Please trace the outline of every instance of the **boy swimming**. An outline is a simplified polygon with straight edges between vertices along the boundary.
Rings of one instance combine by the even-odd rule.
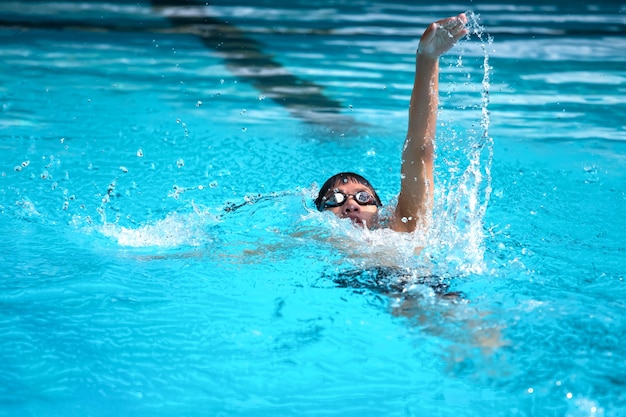
[[[374,228],[384,226],[398,232],[413,232],[419,227],[425,227],[433,204],[433,165],[438,103],[439,58],[454,46],[456,42],[468,33],[466,26],[467,20],[465,14],[461,14],[434,22],[423,32],[416,54],[416,68],[413,88],[410,101],[408,129],[402,154],[401,177],[401,186],[396,207],[389,219],[381,220],[378,212],[382,204],[372,185],[362,176],[349,172],[342,172],[331,177],[323,184],[315,201],[318,211],[330,211],[340,218],[350,218],[355,225],[367,228]]]

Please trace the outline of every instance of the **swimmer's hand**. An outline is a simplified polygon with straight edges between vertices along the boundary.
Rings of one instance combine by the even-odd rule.
[[[419,46],[417,51],[418,55],[427,56],[437,58],[453,47],[457,41],[467,34],[468,30],[465,26],[468,20],[463,12],[456,16],[440,20],[431,24],[425,31],[420,40]]]

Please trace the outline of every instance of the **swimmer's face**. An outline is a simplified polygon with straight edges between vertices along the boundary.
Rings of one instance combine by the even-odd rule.
[[[370,228],[378,223],[378,208],[376,204],[375,193],[368,187],[357,182],[348,181],[346,182],[341,182],[332,187],[325,196],[325,200],[324,211],[330,211],[340,218],[349,218],[357,226]]]

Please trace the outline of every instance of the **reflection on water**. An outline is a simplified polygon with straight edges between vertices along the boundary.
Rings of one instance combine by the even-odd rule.
[[[624,174],[624,13],[613,2],[502,5],[494,2],[470,5],[493,38],[467,40],[442,61],[442,93],[437,166],[438,196],[433,231],[399,237],[385,230],[365,231],[316,211],[311,203],[319,181],[338,171],[354,170],[373,180],[385,205],[394,205],[417,37],[428,22],[459,11],[457,6],[335,1],[325,4],[300,1],[278,6],[272,1],[186,5],[142,2],[0,2],[0,64],[9,69],[0,74],[0,233],[6,245],[0,255],[1,413],[50,415],[111,414],[113,402],[121,414],[342,415],[458,415],[460,409],[472,415],[618,415],[624,408],[620,336],[623,332]],[[361,125],[343,136],[310,127],[328,113]],[[362,276],[362,271],[398,271],[403,274]],[[447,299],[436,294],[459,291],[464,296]],[[313,117],[305,112],[306,103],[319,108]],[[223,46],[212,42],[226,32]]]

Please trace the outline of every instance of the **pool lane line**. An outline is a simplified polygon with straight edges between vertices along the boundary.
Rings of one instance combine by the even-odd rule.
[[[214,17],[206,16],[196,16],[174,12],[164,16],[169,20],[173,27],[186,33],[192,33],[200,37],[205,46],[216,51],[224,61],[227,68],[233,75],[252,85],[266,97],[288,110],[294,116],[309,123],[328,125],[357,124],[351,116],[340,114],[345,109],[340,101],[327,97],[323,92],[323,88],[311,81],[300,78],[290,73],[269,54],[265,53],[261,43],[249,37],[241,28]],[[184,0],[150,0],[155,11],[176,8],[188,11],[191,5],[200,6],[204,5]]]
[[[59,19],[42,21],[24,20],[0,20],[0,27],[21,29],[65,30],[88,31],[131,31],[190,34],[198,36],[206,47],[213,49],[224,62],[225,67],[237,78],[253,86],[266,98],[271,100],[288,111],[291,115],[307,123],[323,127],[331,134],[353,133],[366,125],[356,121],[352,116],[343,113],[346,109],[340,101],[327,96],[320,85],[292,74],[269,54],[265,53],[261,43],[251,38],[241,29],[234,25],[213,17],[203,16],[175,16],[164,16],[168,23],[155,21],[145,26],[103,21],[93,24],[67,19]],[[158,13],[164,8],[202,6],[185,0],[150,0],[152,7]]]

